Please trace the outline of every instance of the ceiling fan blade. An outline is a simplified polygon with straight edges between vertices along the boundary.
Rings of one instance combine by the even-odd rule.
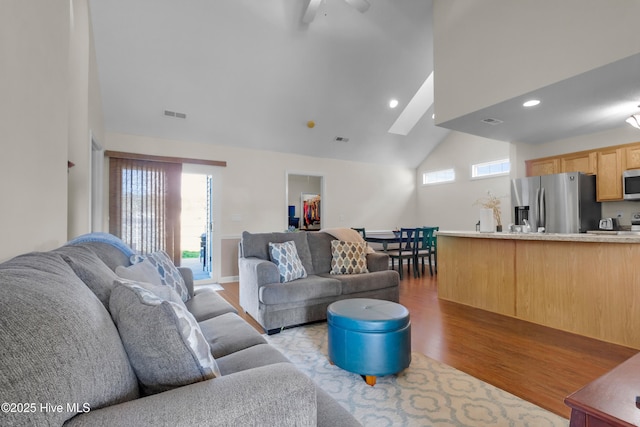
[[[306,24],[310,24],[315,18],[317,12],[319,8],[321,1],[322,0],[309,0],[309,2],[302,18],[302,21]]]
[[[345,0],[348,4],[355,8],[360,12],[362,13],[366,12],[369,8],[370,7],[370,3],[368,1],[364,0]]]

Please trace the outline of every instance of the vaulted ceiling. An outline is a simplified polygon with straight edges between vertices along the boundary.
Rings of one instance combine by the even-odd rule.
[[[106,131],[182,140],[415,168],[451,132],[447,128],[499,140],[538,143],[625,126],[624,118],[640,109],[640,53],[633,56],[466,115],[435,126],[432,117],[434,109],[428,96],[414,126],[404,135],[388,132],[433,71],[432,0],[90,0]],[[521,103],[528,95],[544,99],[540,108],[524,112]],[[185,119],[165,116],[165,111],[186,115]],[[387,105],[393,97],[400,102],[394,110]],[[486,124],[485,119],[498,119],[499,125]]]
[[[389,133],[389,129],[433,70],[431,0],[375,0],[363,14],[353,4],[354,0],[329,0],[318,2],[316,13],[308,24],[302,21],[310,2],[299,0],[91,0],[90,4],[106,127],[107,131],[292,153],[320,157],[416,167],[450,131],[434,126],[431,106],[406,136]],[[164,110],[186,114],[186,119],[165,116]],[[387,105],[393,97],[400,102],[394,110]],[[348,138],[347,142],[335,141],[336,137]],[[307,127],[310,120],[316,124],[313,128]]]

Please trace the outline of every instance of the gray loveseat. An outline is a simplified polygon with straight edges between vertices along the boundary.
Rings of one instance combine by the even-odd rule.
[[[194,292],[190,270],[181,270],[191,297],[185,305],[197,320],[219,370],[217,377],[177,386],[154,394],[145,393],[123,338],[110,313],[119,285],[114,270],[120,265],[129,266],[129,259],[119,248],[105,242],[83,242],[46,252],[28,253],[0,264],[0,401],[5,402],[0,413],[0,426],[211,426],[359,425],[351,415],[296,368],[260,334],[236,314],[236,310],[215,292]],[[145,318],[134,319],[138,323],[144,326]],[[147,368],[153,369],[156,364],[148,364]]]
[[[279,332],[282,328],[326,319],[326,312],[328,305],[337,300],[349,298],[372,298],[399,302],[399,276],[397,272],[389,269],[389,256],[382,253],[366,253],[368,273],[358,274],[330,274],[332,257],[331,241],[336,240],[333,235],[323,232],[295,232],[251,233],[244,231],[242,236],[239,248],[239,295],[241,307],[249,314],[270,334]],[[280,276],[277,266],[270,261],[269,243],[280,243],[288,241],[294,241],[300,259],[308,276],[285,283],[280,283]]]

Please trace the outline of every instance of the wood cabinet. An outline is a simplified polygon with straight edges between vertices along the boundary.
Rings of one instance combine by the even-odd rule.
[[[633,145],[625,148],[625,163],[624,168],[625,170],[632,169],[640,169],[640,145]]]
[[[597,151],[597,159],[598,169],[596,185],[597,191],[597,201],[606,201],[623,200],[622,187],[623,153],[623,149],[619,148]]]
[[[593,175],[597,173],[597,152],[583,152],[562,156],[560,160],[561,172],[584,172],[582,173]]]
[[[526,172],[527,176],[537,176],[553,174],[560,172],[560,158],[545,158],[543,159],[538,159],[526,161]]]

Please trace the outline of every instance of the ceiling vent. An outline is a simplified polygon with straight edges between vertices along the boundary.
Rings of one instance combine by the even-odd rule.
[[[176,112],[168,110],[164,110],[164,116],[177,118],[182,119],[186,119],[186,114],[184,113]]]
[[[339,142],[345,142],[345,143],[349,141],[349,138],[338,136],[336,136],[334,140],[334,141]]]
[[[497,125],[503,123],[503,121],[498,119],[492,118],[487,118],[482,120],[483,123],[491,125]]]

